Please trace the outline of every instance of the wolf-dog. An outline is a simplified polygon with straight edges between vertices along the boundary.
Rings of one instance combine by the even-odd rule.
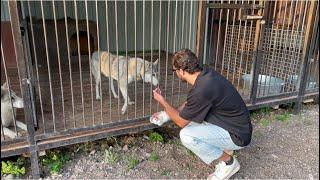
[[[101,99],[99,91],[99,84],[101,83],[100,68],[99,64],[101,63],[101,74],[109,78],[113,95],[115,98],[119,98],[114,89],[113,79],[118,81],[120,90],[124,99],[124,104],[121,110],[122,115],[127,111],[127,106],[135,103],[130,100],[128,93],[128,85],[136,80],[142,79],[145,83],[150,83],[155,86],[158,86],[159,81],[157,76],[158,72],[158,59],[152,63],[141,58],[128,57],[128,59],[123,56],[119,56],[109,53],[105,51],[99,51],[99,55],[97,51],[92,54],[92,61],[91,59],[92,67],[92,73],[95,79],[96,95],[97,100]]]
[[[17,133],[9,129],[9,127],[14,125],[14,121],[16,113],[16,109],[19,108],[23,108],[24,106],[23,99],[17,96],[15,92],[8,87],[7,83],[4,83],[1,87],[1,120],[3,128],[3,134],[8,137],[12,139],[16,137]],[[25,131],[27,131],[27,125],[19,121],[16,121],[16,126],[21,129]]]

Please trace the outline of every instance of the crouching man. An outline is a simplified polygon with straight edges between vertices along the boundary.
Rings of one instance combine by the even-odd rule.
[[[204,162],[209,165],[215,160],[220,160],[215,167],[215,171],[209,175],[208,179],[227,179],[239,171],[240,165],[237,159],[233,155],[233,151],[241,149],[247,146],[251,142],[252,127],[248,109],[238,92],[230,82],[221,75],[210,68],[200,66],[199,61],[194,53],[187,49],[183,49],[175,53],[173,57],[173,70],[182,81],[189,83],[192,87],[188,94],[187,100],[180,108],[176,109],[169,104],[161,94],[161,90],[158,88],[153,91],[154,99],[158,101],[163,107],[165,111],[160,112],[153,115],[150,119],[153,124],[161,125],[170,119],[181,128],[180,137],[183,145],[194,153]]]

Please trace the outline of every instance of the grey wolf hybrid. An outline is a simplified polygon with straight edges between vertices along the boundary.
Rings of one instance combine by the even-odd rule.
[[[118,98],[114,88],[113,79],[118,81],[120,90],[125,101],[120,113],[124,114],[127,110],[127,106],[135,103],[130,100],[128,93],[128,85],[136,80],[142,79],[144,82],[154,84],[152,85],[157,86],[159,81],[157,77],[158,67],[158,59],[153,63],[146,61],[141,58],[134,58],[130,57],[126,60],[125,56],[117,56],[113,54],[109,53],[105,51],[99,51],[99,55],[97,51],[92,54],[92,72],[95,79],[96,95],[96,99],[98,100],[100,99],[99,86],[100,81],[101,83],[100,69],[99,65],[101,60],[101,74],[107,77],[111,78],[111,89],[114,97]]]
[[[23,108],[24,106],[22,98],[18,97],[13,90],[9,89],[7,83],[4,83],[1,87],[1,120],[3,128],[3,132],[5,136],[7,136],[11,138],[15,138],[17,134],[13,131],[8,128],[13,125],[14,125],[14,118],[16,114],[16,108]],[[21,129],[27,131],[27,126],[23,123],[19,121],[16,121],[16,126]]]

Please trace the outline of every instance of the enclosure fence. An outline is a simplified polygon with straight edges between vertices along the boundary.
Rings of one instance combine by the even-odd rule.
[[[33,176],[39,178],[38,152],[47,149],[155,128],[148,120],[152,114],[162,109],[152,96],[152,90],[159,86],[164,96],[174,107],[187,100],[187,94],[192,87],[181,81],[172,70],[171,58],[174,52],[186,48],[195,52],[203,65],[210,67],[227,78],[236,88],[250,109],[256,109],[265,106],[275,106],[288,103],[295,103],[296,110],[299,110],[303,101],[319,97],[319,1],[285,1],[281,0],[269,1],[257,0],[217,1],[66,1],[39,1],[1,1],[1,158],[30,152]]]

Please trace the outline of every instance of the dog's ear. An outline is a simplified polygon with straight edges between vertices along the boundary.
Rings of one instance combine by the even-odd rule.
[[[8,89],[8,85],[6,81],[1,87],[1,88],[6,89]]]
[[[159,60],[158,58],[157,60],[153,62],[153,64],[154,66],[158,64]]]

